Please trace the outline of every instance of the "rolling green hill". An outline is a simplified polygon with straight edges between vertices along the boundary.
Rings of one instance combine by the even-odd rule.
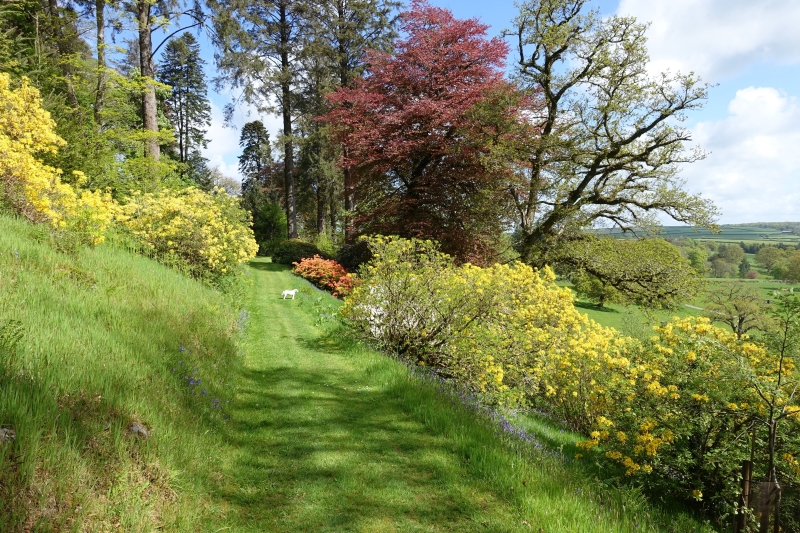
[[[771,244],[783,243],[789,245],[800,245],[800,230],[794,228],[793,233],[784,233],[775,227],[763,227],[757,224],[746,224],[744,225],[722,225],[720,233],[714,234],[704,228],[696,228],[688,226],[662,226],[657,234],[662,237],[677,238],[689,238],[702,241],[735,242],[743,242],[747,243],[760,242]],[[615,228],[608,230],[596,230],[598,234],[607,235],[623,238],[633,238],[633,234],[626,234]],[[787,228],[798,223],[786,223]]]

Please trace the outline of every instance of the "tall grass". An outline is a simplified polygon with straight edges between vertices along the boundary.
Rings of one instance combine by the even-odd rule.
[[[215,427],[226,424],[225,402],[232,398],[231,373],[238,361],[233,335],[238,318],[224,296],[152,261],[113,247],[77,248],[70,253],[60,253],[46,230],[2,214],[0,218],[0,322],[19,324],[20,340],[0,347],[0,426],[16,431],[16,439],[0,445],[0,531],[105,531],[117,526],[126,531],[190,530],[207,508],[208,457],[219,440]],[[150,433],[146,440],[128,430],[135,421]]]

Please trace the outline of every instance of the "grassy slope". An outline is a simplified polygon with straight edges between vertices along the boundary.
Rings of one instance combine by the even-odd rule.
[[[210,458],[221,443],[218,428],[225,424],[223,411],[211,408],[210,397],[226,400],[233,395],[225,390],[236,365],[236,347],[230,334],[237,318],[220,295],[149,260],[106,246],[69,255],[53,251],[46,230],[0,215],[0,319],[21,321],[24,335],[15,353],[0,352],[0,426],[14,428],[18,437],[9,444],[0,444],[0,531],[152,531],[160,526],[166,531],[193,531],[202,519],[217,512],[217,505],[208,498],[208,485],[214,481]],[[134,420],[149,429],[152,436],[144,442],[127,431]],[[209,395],[203,395],[182,378],[189,373],[201,380]]]
[[[331,321],[316,327],[320,313],[336,303],[306,286],[295,301],[279,300],[280,291],[303,283],[280,267],[261,261],[253,262],[247,338],[234,344],[235,315],[219,295],[148,260],[106,246],[68,256],[51,250],[45,234],[25,223],[0,216],[0,320],[19,319],[26,333],[17,350],[0,358],[0,426],[15,428],[17,440],[0,446],[0,531],[250,531],[369,532],[398,531],[565,531],[576,532],[699,531],[697,524],[679,514],[653,510],[634,492],[613,490],[596,480],[586,464],[563,460],[554,452],[517,451],[474,413],[391,360],[347,340]],[[571,436],[540,422],[528,420],[541,434],[540,441],[571,454]],[[145,442],[126,431],[134,420],[152,430]],[[214,399],[220,399],[224,409],[212,409]],[[201,379],[200,385],[190,386],[188,378]]]

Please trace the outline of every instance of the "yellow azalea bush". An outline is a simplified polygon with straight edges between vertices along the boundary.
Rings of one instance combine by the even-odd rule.
[[[477,393],[484,401],[498,405],[531,405],[587,436],[577,444],[585,453],[616,467],[622,476],[634,477],[649,488],[694,502],[719,517],[733,510],[738,492],[741,461],[749,458],[754,449],[762,468],[770,409],[780,415],[781,423],[775,456],[781,479],[800,482],[800,378],[794,365],[800,341],[800,301],[795,304],[796,339],[785,357],[778,358],[774,347],[736,336],[702,318],[677,318],[655,329],[648,340],[633,339],[597,324],[575,309],[571,290],[556,286],[551,269],[535,270],[519,263],[481,268],[469,264],[457,266],[431,242],[377,236],[367,240],[374,258],[361,268],[362,281],[341,308],[342,315],[367,338],[413,364],[427,366]]]
[[[588,369],[598,365],[590,360],[606,357],[616,358],[624,341],[612,330],[598,326],[575,309],[571,292],[554,284],[554,275],[548,268],[540,272],[520,263],[482,268],[467,264],[455,267],[450,257],[438,251],[434,242],[374,236],[368,240],[374,259],[361,269],[362,284],[353,291],[341,313],[366,336],[417,364],[433,367],[441,375],[455,379],[479,394],[487,401],[500,404],[520,404],[543,395],[562,412],[588,411],[583,398],[576,398],[572,393],[581,389],[584,380],[589,380]],[[581,361],[567,367],[561,354],[581,354]]]
[[[229,196],[221,187],[209,193],[193,187],[180,190],[165,189],[152,193],[134,193],[120,209],[118,221],[143,244],[146,253],[163,262],[183,267],[194,277],[214,279],[232,273],[236,266],[253,258],[258,248],[251,229],[249,214],[241,208],[237,199]]]
[[[76,189],[60,180],[61,170],[44,164],[36,155],[44,153],[54,153],[66,143],[54,132],[55,124],[48,112],[41,107],[42,102],[38,91],[24,77],[17,88],[13,89],[10,76],[0,72],[0,190],[5,201],[15,210],[28,219],[35,222],[50,222],[56,229],[72,231],[88,244],[99,244],[105,239],[104,233],[113,220],[116,206],[109,194]],[[78,182],[83,177],[80,173],[76,173]]]

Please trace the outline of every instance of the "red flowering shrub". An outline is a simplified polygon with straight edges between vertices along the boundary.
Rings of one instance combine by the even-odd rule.
[[[316,286],[324,290],[330,291],[335,298],[343,297],[349,295],[356,283],[356,279],[348,274],[347,270],[341,265],[333,260],[324,259],[317,254],[310,258],[305,258],[298,262],[293,263],[294,267],[293,272],[301,277],[308,280]]]

